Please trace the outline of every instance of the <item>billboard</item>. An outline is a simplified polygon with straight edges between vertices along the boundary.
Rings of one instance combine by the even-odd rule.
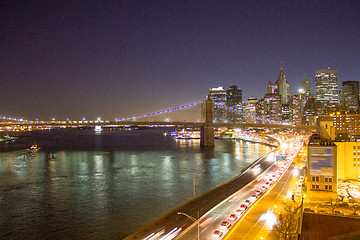
[[[321,175],[334,176],[335,169],[333,169],[337,166],[335,164],[336,158],[336,147],[332,146],[323,146],[315,147],[309,146],[309,156],[308,154],[310,165],[310,175]]]

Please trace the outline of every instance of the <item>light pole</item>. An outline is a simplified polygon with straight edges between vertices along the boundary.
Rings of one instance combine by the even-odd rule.
[[[197,219],[185,213],[181,212],[177,212],[177,214],[186,216],[187,217],[194,222],[197,222],[198,234],[198,240],[200,239],[199,224],[199,219]]]
[[[193,173],[193,194],[195,199],[196,195],[196,189],[195,191],[196,186],[196,182],[195,175],[200,172],[203,171],[203,172],[206,170],[199,170]]]

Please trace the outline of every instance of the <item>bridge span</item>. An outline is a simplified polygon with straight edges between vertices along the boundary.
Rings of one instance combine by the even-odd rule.
[[[202,109],[201,114],[202,122],[172,121],[150,121],[128,120],[102,121],[104,120],[88,121],[34,121],[27,121],[15,122],[17,121],[0,122],[1,127],[13,126],[54,127],[90,127],[101,126],[106,128],[127,127],[125,126],[140,127],[148,127],[152,126],[163,127],[186,127],[201,128],[201,146],[214,146],[214,128],[239,128],[246,129],[250,128],[259,129],[275,129],[282,130],[291,129],[300,132],[313,132],[316,130],[316,126],[302,125],[296,125],[296,126],[288,124],[272,123],[248,123],[244,122],[236,123],[213,123],[213,104],[212,100],[206,100],[202,102]]]

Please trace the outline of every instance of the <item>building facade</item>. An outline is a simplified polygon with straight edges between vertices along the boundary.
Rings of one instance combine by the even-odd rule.
[[[258,99],[255,97],[250,97],[246,102],[244,108],[244,120],[249,123],[255,123],[257,115],[257,111]]]
[[[214,122],[218,123],[225,122],[227,116],[225,108],[226,104],[226,101],[227,91],[222,88],[224,87],[220,87],[216,88],[213,88],[208,91],[208,94],[207,99],[211,99],[213,101],[213,105],[214,107],[213,112]]]
[[[232,86],[231,85],[227,91],[226,100],[226,104],[229,109],[229,111],[227,111],[227,118],[228,122],[234,123],[239,122],[243,120],[241,112],[242,112],[242,90],[235,85]]]
[[[338,74],[336,70],[330,70],[330,68],[326,70],[317,70],[315,74],[316,88],[316,100],[321,103],[324,108],[336,109],[336,108],[339,104],[339,100],[338,79]]]
[[[274,85],[274,88],[273,93],[276,93],[280,95],[281,97],[281,104],[289,104],[290,102],[290,87],[288,82],[283,71],[283,68],[281,68],[281,70],[278,76],[278,78]]]
[[[342,84],[342,89],[341,96],[343,108],[347,111],[352,114],[359,113],[359,82],[357,81],[344,81]]]
[[[318,136],[314,134],[310,139],[308,147],[308,158],[307,175],[307,179],[306,188],[308,193],[313,197],[322,198],[326,191],[328,197],[332,199],[336,199],[337,195],[337,178],[338,180],[337,171],[337,146],[329,141],[325,141]]]

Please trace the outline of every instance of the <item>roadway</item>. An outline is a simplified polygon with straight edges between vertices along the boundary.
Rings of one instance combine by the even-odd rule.
[[[213,234],[216,230],[220,230],[222,234],[217,239],[260,239],[260,237],[269,232],[268,227],[269,222],[274,223],[275,216],[268,209],[272,209],[275,203],[281,206],[282,198],[288,194],[288,189],[292,189],[295,182],[292,167],[287,171],[285,171],[295,156],[292,151],[289,151],[286,157],[290,159],[286,165],[273,163],[275,155],[269,155],[270,161],[274,164],[265,171],[258,177],[233,195],[225,200],[214,209],[203,217],[199,225],[199,230],[194,223],[192,229],[183,231],[176,239],[214,239]],[[246,200],[253,202],[245,212],[239,211],[239,206]],[[266,185],[270,178],[275,180],[274,175],[280,178],[266,190],[260,190],[262,186]],[[221,229],[221,225],[224,220],[231,224],[230,230],[226,229]],[[258,189],[263,192],[258,199],[252,197]],[[237,216],[237,220],[228,220],[231,213]],[[284,167],[283,173],[281,176],[279,170]],[[251,170],[252,172],[256,171],[256,168]],[[236,214],[237,210],[241,214]]]
[[[253,163],[253,167],[248,169],[242,174],[206,193],[196,198],[181,206],[164,216],[145,227],[125,238],[126,240],[137,239],[158,239],[151,236],[164,236],[173,231],[181,231],[193,224],[193,221],[186,217],[177,213],[179,212],[183,212],[195,218],[199,218],[196,216],[204,217],[203,215],[220,203],[255,179],[264,171],[274,163],[274,152],[271,152]],[[252,171],[256,165],[256,172]]]

